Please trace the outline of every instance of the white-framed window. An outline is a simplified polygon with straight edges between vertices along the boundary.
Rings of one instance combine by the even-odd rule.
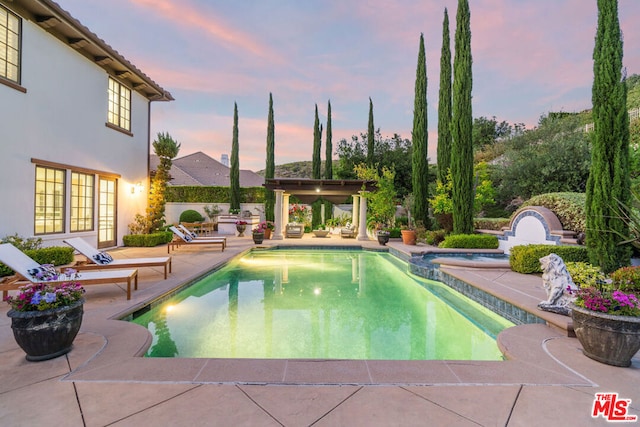
[[[21,22],[20,18],[7,9],[0,5],[0,77],[11,81],[20,85],[20,44]]]
[[[70,232],[90,231],[94,229],[94,185],[95,179],[94,175],[71,171],[71,178],[70,216]]]
[[[115,126],[123,129],[127,131],[131,131],[131,90],[114,79],[109,76],[108,95],[108,123]]]
[[[40,166],[36,166],[35,193],[35,205],[34,234],[38,235],[64,232],[65,213],[65,179],[66,171],[62,169],[58,169]]]

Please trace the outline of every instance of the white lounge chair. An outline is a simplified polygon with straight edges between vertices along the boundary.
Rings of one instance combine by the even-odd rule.
[[[125,259],[113,259],[110,255],[100,251],[89,244],[82,238],[77,237],[63,240],[63,242],[72,247],[86,258],[87,262],[78,263],[73,266],[74,269],[79,270],[100,269],[153,267],[159,266],[164,268],[164,277],[166,280],[172,269],[172,260],[170,256],[164,257],[137,258]]]
[[[167,249],[168,254],[172,247],[178,247],[182,245],[220,245],[223,252],[226,247],[226,238],[222,237],[208,238],[202,238],[194,239],[191,235],[187,235],[181,231],[174,226],[168,227],[174,234],[177,238],[168,244]]]
[[[10,281],[0,284],[0,288],[3,292],[3,297],[7,297],[7,291],[11,290],[15,290],[29,282],[34,283],[40,283],[43,281],[35,275],[43,268],[40,264],[22,252],[10,243],[0,244],[0,261],[16,272],[16,280]],[[131,284],[134,283],[134,289],[138,289],[138,280],[137,269],[126,269],[124,270],[100,271],[94,271],[78,273],[75,277],[71,277],[64,275],[60,275],[57,280],[51,281],[46,281],[53,283],[71,281],[78,282],[84,286],[98,284],[111,284],[121,282],[127,282],[127,300],[131,299]]]

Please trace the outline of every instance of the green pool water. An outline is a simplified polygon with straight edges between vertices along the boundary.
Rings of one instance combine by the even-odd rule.
[[[494,338],[500,331],[514,324],[440,283],[420,278],[407,272],[407,265],[388,253],[363,251],[327,250],[266,250],[251,252],[230,262],[159,305],[135,317],[132,321],[147,328],[154,337],[146,357],[233,358],[282,358],[421,360],[503,360]]]

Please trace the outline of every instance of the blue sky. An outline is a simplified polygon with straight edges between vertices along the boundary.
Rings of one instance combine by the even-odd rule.
[[[269,93],[273,93],[276,137],[275,156],[277,164],[312,159],[314,108],[317,103],[321,122],[326,125],[327,100],[331,100],[334,148],[339,140],[367,131],[369,96],[373,101],[375,126],[385,136],[411,137],[415,74],[420,33],[424,33],[427,60],[430,158],[435,161],[437,138],[437,110],[443,13],[448,8],[453,51],[457,0],[286,0],[109,0],[58,0],[58,4],[175,96],[173,103],[152,103],[152,136],[167,131],[181,144],[180,157],[200,150],[219,160],[221,154],[231,152],[234,101],[238,104],[239,120],[240,168],[258,170],[264,168]],[[473,67],[473,115],[535,126],[541,114],[551,111],[580,111],[591,107],[592,55],[597,19],[596,0],[470,0]],[[624,36],[624,64],[629,75],[640,73],[640,0],[619,0],[619,15]]]

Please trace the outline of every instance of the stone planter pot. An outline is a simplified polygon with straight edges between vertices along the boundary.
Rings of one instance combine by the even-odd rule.
[[[377,235],[377,239],[380,245],[386,245],[386,243],[388,243],[390,237],[389,233],[380,233],[378,234]]]
[[[262,244],[265,237],[265,233],[253,233],[252,235],[254,243],[257,244]]]
[[[583,353],[588,357],[600,362],[614,366],[627,367],[631,365],[631,359],[640,348],[640,318],[636,317],[611,315],[597,312],[571,305],[574,331],[583,348]]]
[[[81,326],[83,314],[84,298],[69,306],[43,311],[34,311],[22,312],[11,309],[6,315],[11,318],[14,337],[17,343],[26,354],[26,359],[30,361],[39,361],[51,359],[66,354],[71,350],[72,344]]]
[[[270,239],[271,237],[272,230],[268,228],[267,227],[264,231],[264,238],[266,239]]]
[[[238,233],[238,237],[244,237],[244,232],[246,229],[246,225],[242,224],[243,225],[237,224],[236,227],[236,229]]]
[[[404,244],[409,245],[416,245],[416,239],[417,239],[415,230],[401,230],[402,240]]]

